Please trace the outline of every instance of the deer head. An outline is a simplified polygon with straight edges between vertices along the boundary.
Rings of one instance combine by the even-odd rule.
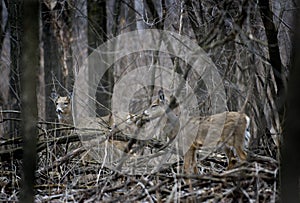
[[[60,123],[69,124],[73,124],[72,113],[71,95],[65,96],[61,96],[55,93],[52,93],[50,99],[55,103],[56,111],[57,116]]]
[[[175,137],[178,131],[180,126],[179,123],[179,118],[169,105],[169,100],[165,99],[165,96],[162,90],[159,90],[158,94],[158,98],[153,101],[149,108],[146,109],[143,113],[143,114],[145,118],[144,119],[151,122],[153,121],[155,122],[152,126],[158,127],[162,125],[162,129],[160,129],[159,137],[164,141],[172,139]]]

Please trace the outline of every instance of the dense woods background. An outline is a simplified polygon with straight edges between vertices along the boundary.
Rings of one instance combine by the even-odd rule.
[[[288,76],[293,62],[292,53],[294,26],[293,18],[298,8],[294,1],[264,0],[226,0],[222,1],[206,0],[202,1],[166,0],[157,1],[149,0],[140,1],[130,0],[115,1],[95,0],[46,0],[38,2],[39,8],[32,7],[32,12],[37,13],[39,29],[33,26],[38,32],[32,40],[33,45],[37,43],[36,56],[31,54],[27,57],[39,57],[37,67],[32,69],[36,77],[36,93],[37,103],[28,103],[22,99],[27,90],[25,83],[35,82],[35,77],[30,81],[21,81],[31,61],[22,60],[30,48],[23,41],[30,32],[26,32],[29,17],[27,10],[34,1],[0,0],[1,22],[0,48],[1,52],[0,77],[0,153],[1,163],[0,180],[1,192],[0,199],[16,201],[19,197],[23,169],[22,158],[23,152],[22,143],[30,138],[24,136],[21,126],[22,120],[29,119],[24,108],[37,108],[37,131],[31,131],[33,141],[37,135],[37,166],[35,174],[35,201],[103,201],[183,201],[187,200],[210,201],[242,201],[275,202],[279,200],[280,145],[284,138],[286,112],[285,99],[287,88]],[[65,133],[74,127],[67,125],[58,125],[54,105],[50,98],[51,93],[56,92],[61,95],[71,94],[79,69],[84,65],[88,65],[87,58],[96,48],[106,41],[122,33],[150,28],[170,31],[183,35],[187,35],[205,50],[216,66],[225,86],[227,109],[237,111],[242,110],[248,114],[251,119],[251,129],[252,139],[248,164],[229,173],[212,170],[221,166],[205,167],[211,161],[218,165],[220,161],[214,159],[203,162],[204,168],[201,175],[194,177],[193,189],[182,181],[182,174],[174,173],[171,169],[160,174],[140,176],[125,176],[106,168],[102,170],[102,165],[91,160],[85,160],[86,152],[79,144],[74,148],[68,148],[70,142],[77,143],[78,139],[74,133]],[[167,57],[161,53],[146,51],[141,53],[132,54],[114,64],[96,86],[97,114],[101,116],[108,115],[111,107],[110,100],[115,82],[125,73],[140,66],[158,64],[160,57]],[[174,71],[182,75],[187,67],[183,60],[169,56]],[[204,85],[195,77],[199,104],[204,103],[208,96]],[[205,104],[198,109],[200,114],[209,114],[209,106]],[[92,81],[94,73],[89,71],[87,78]]]

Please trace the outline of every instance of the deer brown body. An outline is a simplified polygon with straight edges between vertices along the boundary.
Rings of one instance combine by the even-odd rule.
[[[197,173],[197,167],[196,150],[200,149],[205,146],[210,145],[214,146],[216,148],[220,148],[224,150],[228,159],[228,169],[232,168],[234,165],[233,161],[236,154],[240,161],[245,161],[247,158],[247,154],[245,150],[248,146],[250,137],[250,133],[248,131],[250,120],[246,114],[239,112],[225,112],[205,117],[194,117],[189,120],[199,127],[196,137],[194,135],[185,134],[185,136],[195,137],[195,139],[190,147],[184,156],[184,171],[189,174],[192,173]],[[166,125],[169,125],[169,128],[178,128],[178,119],[176,115],[168,106],[164,100],[160,98],[154,101],[150,107],[143,113],[151,119],[155,119],[164,115],[168,120]],[[169,139],[177,135],[168,134]]]
[[[234,159],[237,154],[240,161],[245,161],[247,158],[247,154],[244,150],[248,147],[250,136],[248,129],[250,119],[246,114],[239,112],[222,112],[224,113],[217,114],[207,117],[203,119],[199,119],[195,118],[196,122],[199,126],[198,132],[195,140],[189,149],[186,153],[184,157],[184,168],[185,172],[190,173],[197,173],[196,160],[196,150],[212,143],[209,142],[214,142],[217,144],[212,144],[216,147],[224,150],[228,159],[228,169],[231,169],[234,165]],[[221,135],[213,135],[211,136],[217,140],[213,140],[206,138],[211,135],[209,135],[209,131],[215,127],[214,124],[218,123],[216,128],[220,128],[219,123],[224,121],[224,124],[221,128],[216,130]]]

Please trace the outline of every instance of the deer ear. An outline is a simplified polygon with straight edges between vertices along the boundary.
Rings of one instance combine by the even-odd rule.
[[[158,94],[160,102],[164,103],[165,101],[165,96],[162,89],[161,88],[158,92]]]
[[[69,92],[67,96],[70,101],[73,95],[73,92]]]
[[[58,99],[59,95],[55,92],[51,92],[50,97],[50,99],[54,102]]]

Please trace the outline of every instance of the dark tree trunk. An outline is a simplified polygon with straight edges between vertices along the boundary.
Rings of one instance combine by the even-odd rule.
[[[4,2],[0,1],[0,13],[1,11],[0,20],[0,26],[1,24],[0,31],[0,50],[2,53],[3,42],[4,44],[5,32],[5,28],[4,30],[2,29],[4,21],[2,16],[3,8],[3,3]]]
[[[22,11],[22,1],[18,0],[8,1],[8,20],[10,31],[10,62],[11,60],[10,69],[10,86],[9,99],[7,109],[15,110],[20,111],[20,77],[21,73],[20,68],[21,60],[21,56],[22,46],[21,48],[22,22],[23,18]],[[19,131],[20,127],[19,123],[14,121],[10,121],[9,128],[9,133],[10,137],[14,137],[19,135]],[[14,114],[10,114],[9,117],[14,118],[19,115]]]
[[[39,49],[39,0],[24,1],[24,17],[22,20],[24,24],[24,30],[22,43],[23,45],[22,65],[21,86],[22,117],[22,123],[23,149],[23,169],[22,190],[20,198],[20,202],[34,202],[34,185],[36,165],[36,148],[38,131],[37,130],[37,97],[36,93],[37,83],[37,72],[39,64],[39,55],[38,57]]]
[[[10,86],[8,80],[10,73],[9,63],[5,63],[4,61],[9,58],[9,44],[7,43],[8,33],[9,32],[8,27],[8,21],[7,17],[8,17],[7,5],[2,1],[0,3],[0,13],[1,11],[0,22],[1,27],[0,30],[0,55],[2,63],[1,62],[0,70],[1,74],[0,87],[0,111],[7,108],[8,107],[9,95]],[[9,126],[8,122],[3,122],[1,123],[0,124],[0,137],[3,138],[5,137],[8,138],[10,137],[5,135],[9,135]],[[0,115],[0,120],[5,116],[1,115]]]
[[[89,19],[88,34],[88,43],[90,48],[88,52],[90,54],[99,46],[107,40],[107,22],[106,5],[106,1],[102,0],[96,1],[88,1],[88,15]],[[99,84],[94,85],[98,86],[96,94],[96,111],[97,115],[102,116],[108,115],[110,113],[107,109],[111,109],[111,95],[113,88],[114,80],[112,68],[109,68],[105,73],[101,79]],[[97,80],[94,77],[95,73],[89,72],[89,78],[93,81]],[[92,63],[88,65],[93,65]],[[95,95],[90,95],[93,96]]]
[[[41,4],[42,20],[42,25],[43,27],[42,32],[43,48],[44,70],[45,92],[46,112],[45,112],[47,120],[52,120],[52,121],[56,118],[55,109],[53,102],[49,98],[51,92],[54,87],[52,83],[57,81],[53,80],[53,74],[59,82],[62,80],[62,74],[61,72],[62,66],[60,62],[60,58],[58,50],[58,42],[53,29],[52,22],[53,19],[51,13],[54,12],[43,3]]]
[[[277,99],[278,97],[277,106],[278,110],[282,113],[284,105],[282,104],[284,103],[282,99],[284,96],[284,89],[285,89],[283,80],[282,69],[282,65],[279,48],[278,37],[277,39],[278,34],[278,30],[275,27],[273,20],[273,14],[270,8],[269,1],[267,0],[259,0],[260,12],[264,26],[268,44],[268,47],[270,63],[272,66],[273,71],[277,88]]]
[[[294,19],[296,31],[293,45],[292,64],[292,68],[290,72],[290,77],[288,85],[288,93],[286,105],[287,107],[287,113],[286,126],[284,134],[282,139],[281,152],[281,188],[281,202],[297,203],[300,202],[300,150],[299,146],[300,140],[300,116],[300,99],[299,90],[300,82],[299,78],[300,72],[300,29],[299,12]],[[300,5],[300,1],[298,1],[298,5]]]

